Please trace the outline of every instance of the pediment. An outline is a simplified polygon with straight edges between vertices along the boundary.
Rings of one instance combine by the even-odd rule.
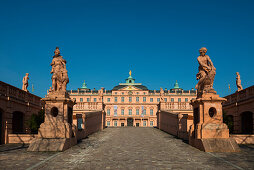
[[[124,87],[121,89],[118,90],[132,91],[138,90],[139,91],[143,89],[141,89],[131,85]]]

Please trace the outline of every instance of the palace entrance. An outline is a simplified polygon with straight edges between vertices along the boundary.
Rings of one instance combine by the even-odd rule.
[[[133,118],[128,118],[127,121],[127,126],[133,126]]]

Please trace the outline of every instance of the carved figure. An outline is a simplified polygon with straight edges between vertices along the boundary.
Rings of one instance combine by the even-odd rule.
[[[160,101],[164,101],[164,92],[163,88],[160,88],[160,99],[161,97]]]
[[[243,88],[241,84],[241,81],[239,72],[236,72],[236,76],[237,74],[236,79],[237,91],[239,91],[243,90]]]
[[[104,88],[102,87],[99,91],[98,89],[99,101],[102,101],[103,97],[103,92]]]
[[[200,56],[197,58],[199,65],[199,71],[197,75],[196,76],[197,80],[199,80],[199,81],[195,87],[198,91],[198,96],[204,92],[212,93],[216,93],[213,88],[213,84],[216,72],[216,69],[213,64],[209,56],[207,54],[206,56],[207,49],[204,47],[203,47],[198,51],[200,52]]]
[[[29,74],[30,73],[26,73],[26,75],[27,76],[23,77],[23,82],[22,80],[23,83],[22,90],[26,91],[27,92],[28,92],[27,87],[28,89],[28,84],[29,76],[28,78]]]
[[[66,91],[66,87],[69,81],[69,80],[66,68],[66,59],[65,61],[61,55],[60,56],[60,51],[58,47],[57,46],[54,52],[56,54],[53,57],[52,64],[51,62],[52,69],[50,73],[52,74],[52,91]]]

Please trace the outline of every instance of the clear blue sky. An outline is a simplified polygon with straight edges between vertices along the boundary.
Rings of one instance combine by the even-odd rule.
[[[240,72],[243,88],[254,85],[254,73],[253,69],[254,59],[253,51],[254,47],[254,1],[238,0],[185,1],[155,0],[117,0],[113,1],[107,0],[58,1],[52,0],[30,1],[24,0],[8,1],[0,0],[0,80],[20,88],[22,87],[22,79],[26,72],[30,73],[30,82],[29,91],[34,83],[35,94],[44,97],[51,84],[50,65],[55,47],[59,46],[63,57],[67,60],[67,67],[70,80],[67,89],[77,89],[85,79],[89,88],[97,88],[104,87],[109,90],[119,83],[123,82],[131,69],[136,80],[151,89],[172,88],[177,79],[181,88],[188,89],[193,88],[197,82],[195,76],[198,71],[197,58],[199,54],[198,49],[204,46],[208,49],[207,55],[211,58],[217,70],[214,85],[215,90],[222,96],[229,95],[228,83],[231,85],[232,92],[236,91],[235,78],[235,72]]]

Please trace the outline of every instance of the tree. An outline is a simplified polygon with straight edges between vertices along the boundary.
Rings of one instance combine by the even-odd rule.
[[[31,131],[32,134],[37,134],[38,132],[38,130],[41,124],[42,123],[44,122],[45,110],[43,110],[43,109],[39,111],[38,114],[32,114],[32,115],[28,121],[28,126]]]

